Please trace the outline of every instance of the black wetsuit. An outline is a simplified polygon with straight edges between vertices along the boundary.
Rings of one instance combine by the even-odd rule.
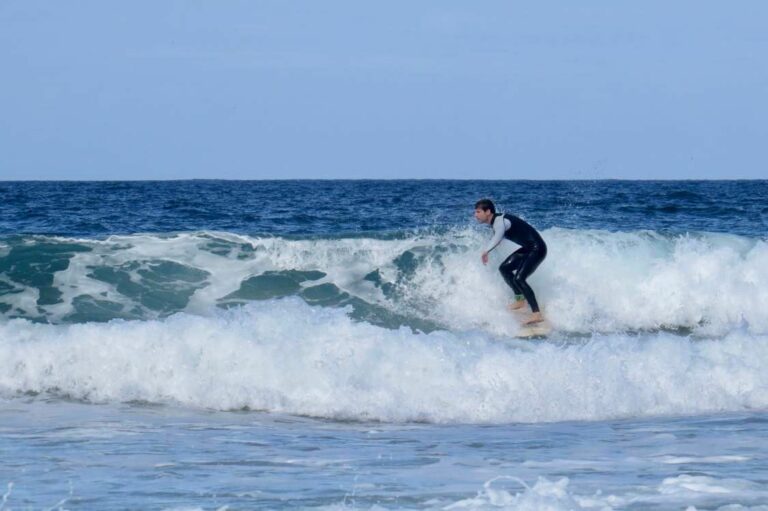
[[[521,247],[506,258],[499,268],[506,283],[514,290],[515,294],[524,296],[533,312],[539,312],[539,307],[533,291],[526,280],[537,268],[547,255],[547,246],[538,232],[529,224],[515,215],[506,214],[495,214],[491,222],[495,234],[487,252],[495,248],[501,240],[500,230],[503,230],[503,237],[521,246]]]

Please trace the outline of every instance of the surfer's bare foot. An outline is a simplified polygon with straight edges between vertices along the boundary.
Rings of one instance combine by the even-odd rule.
[[[525,306],[526,302],[525,300],[518,300],[514,302],[507,305],[509,311],[517,311],[521,309]]]
[[[523,322],[523,325],[527,326],[532,325],[543,322],[545,320],[540,312],[536,312],[531,315],[527,320]]]

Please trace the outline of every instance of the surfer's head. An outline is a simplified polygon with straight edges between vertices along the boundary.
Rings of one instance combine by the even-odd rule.
[[[492,220],[496,212],[496,209],[494,204],[491,200],[487,199],[482,199],[477,201],[475,205],[475,211],[474,215],[478,222],[483,223],[490,223]]]

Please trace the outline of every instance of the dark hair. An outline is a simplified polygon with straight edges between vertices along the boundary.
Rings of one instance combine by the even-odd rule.
[[[490,210],[492,214],[496,214],[496,209],[494,203],[489,199],[482,199],[477,201],[475,205],[475,209],[481,209],[485,211]]]

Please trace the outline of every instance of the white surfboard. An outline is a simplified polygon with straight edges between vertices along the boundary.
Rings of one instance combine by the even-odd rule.
[[[552,328],[550,324],[545,321],[543,322],[537,323],[530,325],[521,325],[515,336],[519,338],[540,338],[548,336],[551,332]]]

